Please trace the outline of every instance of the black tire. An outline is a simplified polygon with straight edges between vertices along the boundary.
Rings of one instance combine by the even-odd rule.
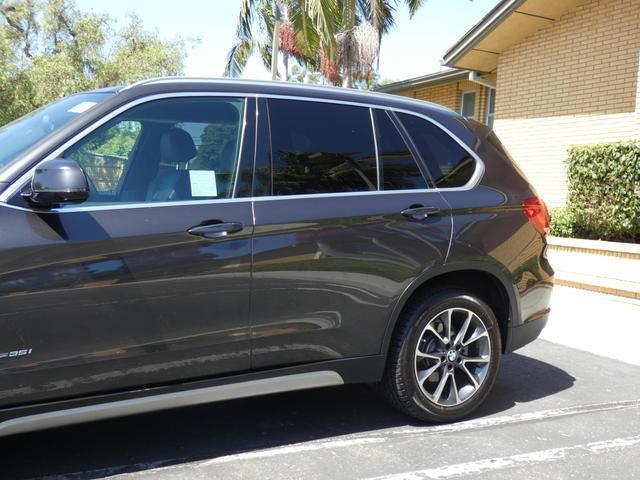
[[[492,310],[485,302],[469,291],[453,287],[448,287],[432,292],[416,301],[412,301],[405,309],[392,338],[384,374],[380,387],[383,394],[392,405],[407,415],[429,422],[451,422],[469,415],[482,404],[492,388],[499,368],[501,353],[501,338],[498,323]],[[443,406],[431,400],[420,387],[416,375],[416,349],[426,327],[439,313],[452,308],[461,308],[472,312],[479,318],[486,329],[490,350],[488,368],[481,383],[469,397],[457,405]],[[452,388],[451,380],[447,387]],[[456,369],[448,364],[447,368]]]

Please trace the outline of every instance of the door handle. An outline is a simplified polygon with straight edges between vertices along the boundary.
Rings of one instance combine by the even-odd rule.
[[[409,208],[405,209],[400,212],[403,216],[411,218],[415,220],[422,220],[428,217],[439,213],[440,209],[436,207],[430,206],[423,206],[413,206]]]
[[[223,222],[221,223],[211,223],[203,225],[199,225],[188,229],[188,233],[193,235],[211,239],[222,238],[228,236],[229,234],[237,232],[243,229],[242,223],[236,222]]]

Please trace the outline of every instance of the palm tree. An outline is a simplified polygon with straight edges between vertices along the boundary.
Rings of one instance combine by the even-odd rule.
[[[425,0],[362,0],[339,0],[343,21],[342,31],[336,34],[336,38],[339,52],[338,57],[338,63],[348,87],[352,87],[354,77],[364,78],[367,84],[370,85],[374,59],[379,58],[380,45],[382,38],[395,24],[394,14],[400,3],[407,4],[411,18],[423,4]]]
[[[319,61],[318,53],[321,49],[321,45],[329,45],[323,49],[333,52],[336,43],[333,37],[338,30],[340,17],[335,0],[242,0],[236,31],[236,40],[227,56],[224,75],[236,77],[241,75],[251,54],[258,52],[266,68],[274,72],[276,63],[273,57],[284,46],[285,62],[287,62],[289,56],[295,56],[300,63],[306,66],[316,66]],[[282,30],[289,32],[289,44],[283,45],[279,38]]]
[[[241,6],[236,29],[236,41],[228,53],[225,66],[224,76],[237,77],[241,75],[251,54],[258,51],[266,69],[271,67],[271,49],[269,40],[273,39],[274,23],[274,14],[272,2],[261,0],[242,0]],[[257,36],[253,33],[257,29],[261,35]]]
[[[323,76],[331,83],[339,83],[345,77],[347,86],[352,86],[355,78],[364,78],[369,82],[373,68],[373,62],[378,57],[381,38],[395,25],[394,13],[401,2],[407,5],[412,17],[426,0],[242,0],[236,32],[236,42],[228,54],[225,69],[225,76],[240,76],[251,54],[258,51],[265,65],[276,76],[276,63],[278,50],[283,50],[286,78],[288,78],[288,60],[291,55],[302,65],[309,70],[321,69]]]

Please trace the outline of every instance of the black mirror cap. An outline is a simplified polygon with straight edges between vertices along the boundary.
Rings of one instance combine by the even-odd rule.
[[[32,204],[42,207],[50,207],[62,204],[69,204],[80,203],[88,199],[89,193],[89,187],[85,172],[74,160],[58,158],[43,162],[36,167],[31,183],[31,191],[23,195]]]

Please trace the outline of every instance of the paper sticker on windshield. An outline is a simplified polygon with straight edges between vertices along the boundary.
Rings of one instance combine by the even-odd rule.
[[[218,193],[217,192],[216,178],[215,171],[211,170],[190,170],[189,172],[191,191],[192,197],[217,197]]]
[[[68,110],[69,113],[76,113],[78,114],[83,113],[89,109],[97,104],[97,102],[96,102],[85,101],[80,103]]]

